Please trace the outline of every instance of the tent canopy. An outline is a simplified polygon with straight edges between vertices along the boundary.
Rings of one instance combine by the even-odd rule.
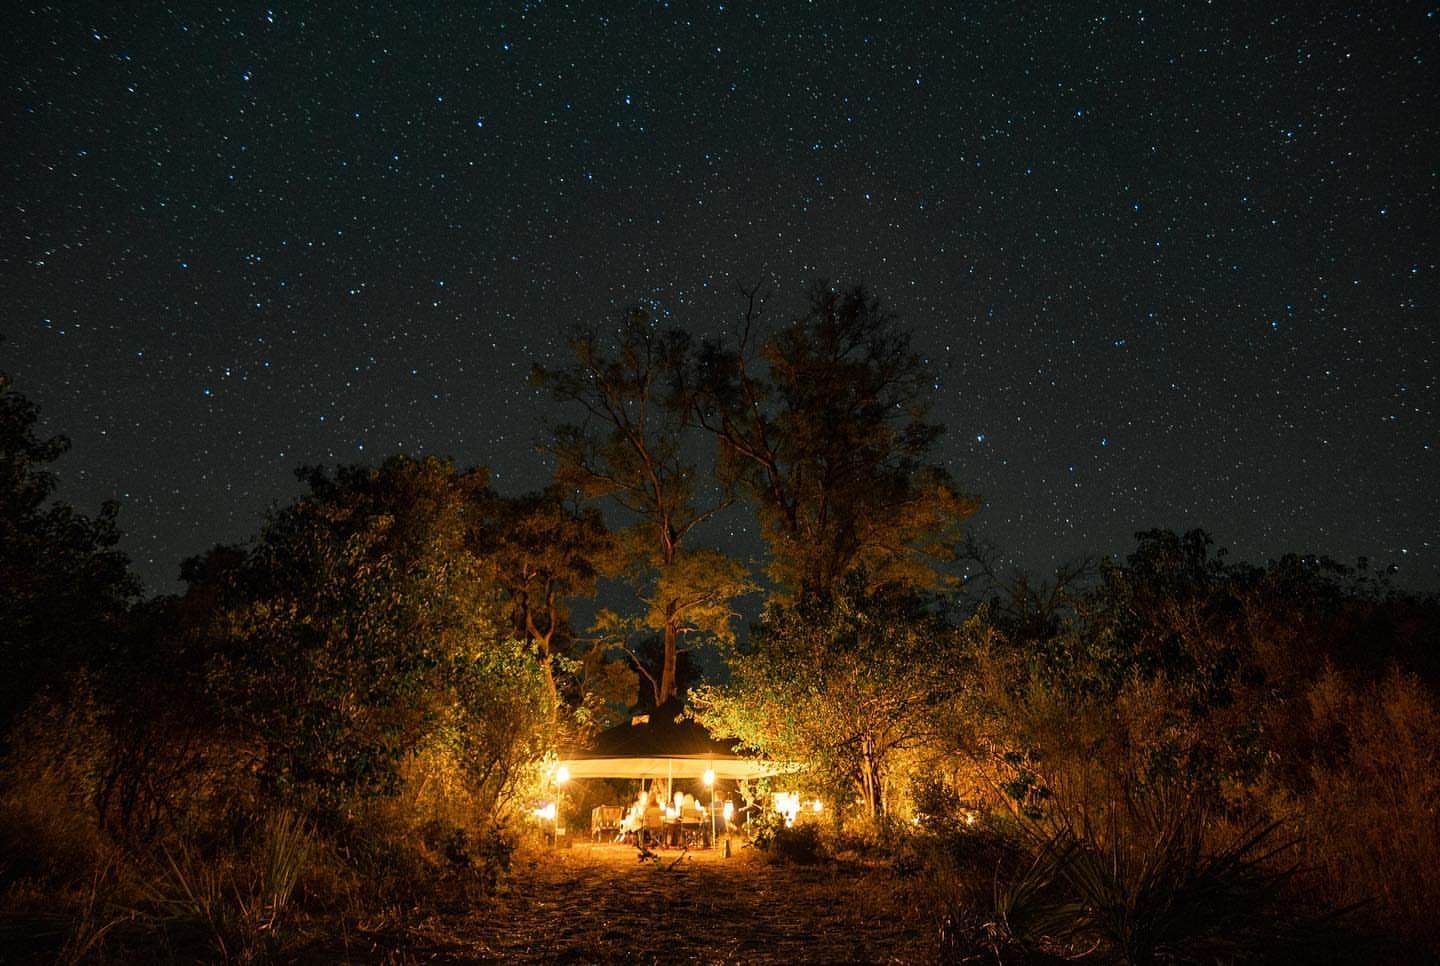
[[[646,717],[642,716],[601,732],[587,748],[573,750],[560,761],[572,778],[616,778],[639,779],[660,777],[698,780],[710,769],[718,780],[751,779],[788,771],[783,764],[744,758],[735,753],[735,742],[716,739],[698,723],[679,719],[680,706],[668,703]]]

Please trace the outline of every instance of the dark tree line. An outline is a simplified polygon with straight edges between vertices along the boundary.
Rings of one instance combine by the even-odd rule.
[[[542,781],[545,756],[631,711],[688,698],[688,714],[757,755],[793,764],[792,777],[831,802],[830,821],[876,838],[984,814],[1004,826],[1015,893],[1086,910],[1074,935],[1122,961],[1147,960],[1134,907],[1107,916],[1086,885],[1125,897],[1124,872],[1179,861],[1154,843],[1256,869],[1233,830],[1281,826],[1331,908],[1382,893],[1385,922],[1435,950],[1440,938],[1406,918],[1440,900],[1432,867],[1440,862],[1433,749],[1440,740],[1440,608],[1433,597],[1396,591],[1383,573],[1295,555],[1261,566],[1229,562],[1204,532],[1142,531],[1129,558],[1067,567],[1053,577],[997,572],[961,528],[980,506],[942,468],[930,405],[934,386],[899,320],[863,289],[816,285],[798,316],[772,321],[761,293],[748,292],[726,334],[702,338],[638,311],[575,331],[566,363],[533,370],[562,414],[544,443],[555,462],[551,486],[519,497],[496,493],[486,472],[432,457],[394,457],[379,465],[302,468],[303,496],[268,513],[255,537],[184,562],[182,595],[142,601],[117,544],[116,506],[88,518],[56,500],[52,465],[68,443],[35,437],[36,408],[0,377],[0,810],[9,880],[52,874],[74,842],[163,843],[266,841],[298,819],[373,878],[408,855],[424,880],[473,871]],[[705,539],[727,514],[757,519],[766,556],[758,569]],[[571,614],[611,579],[634,597],[579,627]],[[727,674],[685,691],[686,653],[713,645]],[[760,592],[765,606],[748,635],[736,634],[736,600]],[[1064,937],[1028,935],[1017,909],[1006,941],[1055,944]],[[69,816],[63,832],[38,833],[54,815]],[[1031,922],[1057,923],[1056,910],[1035,907]],[[953,580],[958,557],[979,579]]]
[[[53,499],[57,479],[48,467],[70,449],[70,441],[59,435],[45,440],[34,435],[39,413],[33,403],[12,389],[9,377],[0,372],[0,589],[0,734],[4,734],[27,705],[39,695],[56,693],[72,672],[102,656],[120,628],[126,610],[138,595],[138,583],[129,575],[127,559],[116,549],[121,534],[117,526],[118,504],[106,503],[92,519]]]
[[[734,601],[760,586],[746,563],[696,538],[705,523],[746,501],[767,539],[771,591],[796,602],[823,595],[863,572],[868,586],[904,593],[938,585],[957,525],[976,507],[930,459],[940,430],[926,420],[930,384],[899,323],[863,290],[816,286],[802,314],[770,329],[759,298],[748,296],[736,339],[699,340],[638,313],[575,333],[570,363],[534,373],[576,419],[554,427],[555,484],[544,492],[509,498],[494,492],[485,473],[432,458],[392,458],[382,465],[303,469],[306,494],[269,514],[255,538],[184,563],[184,595],[142,602],[117,544],[116,506],[90,519],[55,501],[48,465],[65,451],[66,441],[36,439],[34,406],[3,386],[4,503],[0,547],[6,585],[0,719],[11,741],[48,715],[83,712],[95,749],[83,790],[105,827],[141,838],[197,809],[259,811],[276,802],[331,824],[413,787],[434,787],[439,773],[481,812],[500,814],[548,746],[583,735],[634,704],[637,675],[655,706],[680,697],[679,657],[698,646],[735,644]],[[636,607],[601,611],[593,627],[573,627],[569,609],[608,576],[633,588]]]

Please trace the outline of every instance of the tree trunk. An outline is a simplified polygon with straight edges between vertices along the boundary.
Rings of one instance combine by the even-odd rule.
[[[879,820],[884,813],[884,796],[883,781],[878,762],[871,741],[864,737],[861,741],[861,796],[871,820]]]
[[[543,669],[551,704],[552,718],[557,714],[560,702],[557,683],[554,676],[551,643],[556,622],[552,616],[547,630],[543,634],[537,625],[531,612],[527,608],[524,619],[525,627],[536,649],[538,659]]]
[[[673,621],[667,621],[664,630],[663,650],[661,674],[657,694],[657,707],[677,695],[677,631]]]

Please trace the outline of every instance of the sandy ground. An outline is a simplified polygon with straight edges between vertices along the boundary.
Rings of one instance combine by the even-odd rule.
[[[925,963],[935,961],[934,924],[910,893],[914,884],[886,870],[842,862],[806,867],[766,863],[753,849],[736,850],[728,859],[720,848],[690,852],[662,851],[658,861],[639,861],[633,846],[579,844],[573,848],[519,854],[502,894],[469,914],[437,917],[424,924],[411,951],[416,961],[538,963]]]

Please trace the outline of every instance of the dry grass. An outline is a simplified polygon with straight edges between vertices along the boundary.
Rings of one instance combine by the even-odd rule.
[[[521,852],[501,894],[464,914],[432,917],[408,930],[406,953],[424,961],[534,963],[773,963],[824,962],[907,963],[936,961],[933,920],[910,895],[910,880],[898,880],[888,869],[846,864],[803,866],[771,864],[749,849],[725,859],[720,849],[689,853],[662,853],[659,862],[640,862],[633,847],[583,844],[571,849]]]

